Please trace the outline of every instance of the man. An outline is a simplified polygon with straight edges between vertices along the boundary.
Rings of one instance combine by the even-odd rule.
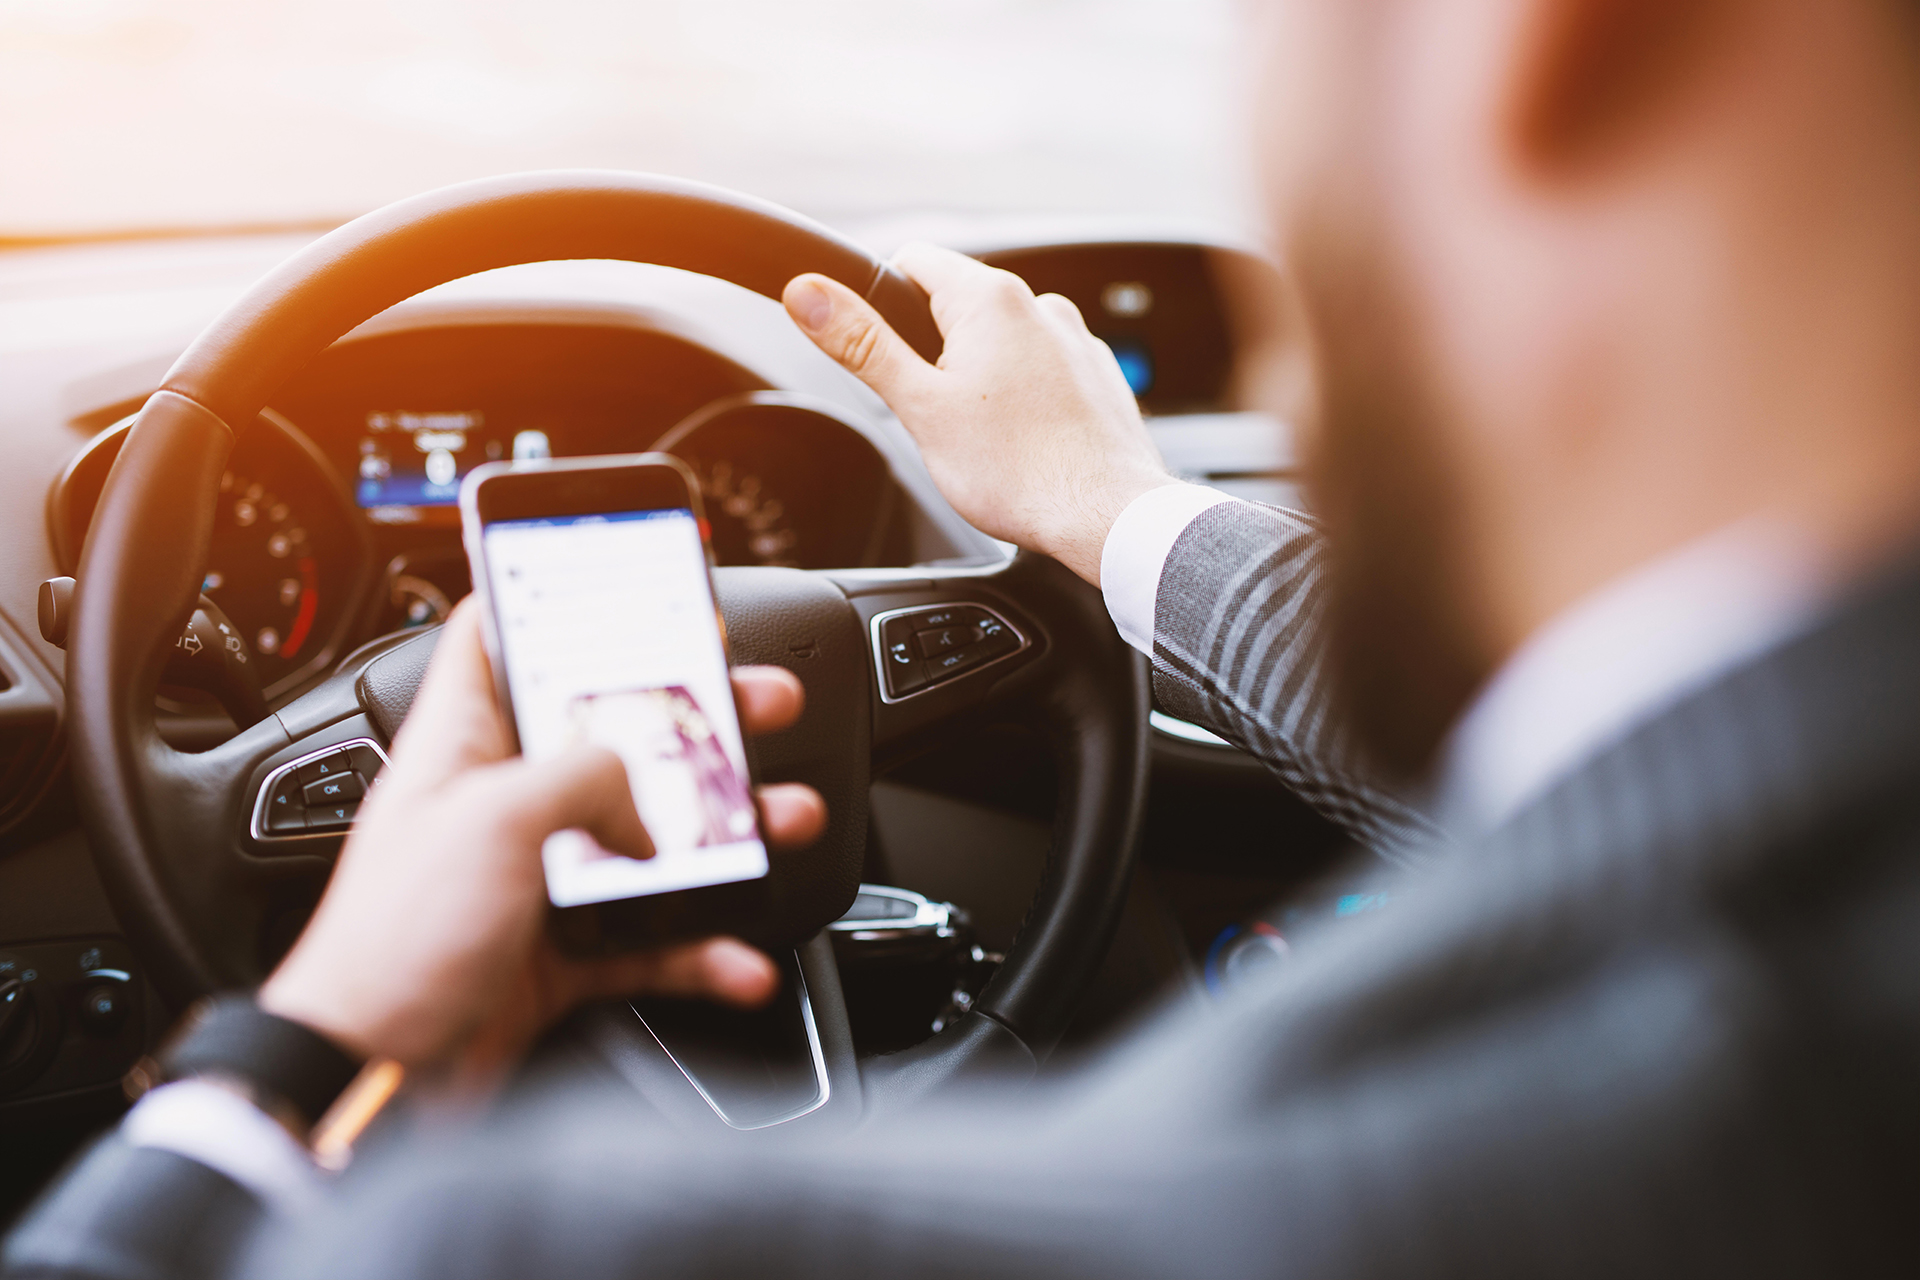
[[[916,249],[901,264],[929,289],[948,346],[938,369],[920,364],[852,294],[812,277],[788,287],[794,320],[898,410],[953,505],[983,529],[1055,556],[1104,589],[1124,635],[1151,644],[1161,699],[1234,736],[1365,825],[1368,769],[1433,780],[1450,847],[1398,881],[1387,912],[1299,946],[1293,964],[1217,1008],[1175,1010],[1056,1091],[983,1096],[826,1142],[698,1147],[658,1137],[601,1099],[560,1092],[473,1134],[358,1163],[332,1192],[299,1166],[292,1141],[232,1093],[196,1114],[256,1117],[259,1140],[199,1151],[155,1102],[221,1093],[203,1080],[157,1090],[15,1235],[7,1261],[20,1274],[1498,1275],[1882,1274],[1912,1266],[1920,1103],[1920,569],[1920,17],[1902,0],[1276,0],[1255,6],[1259,155],[1275,232],[1314,316],[1325,400],[1310,455],[1325,552],[1298,520],[1169,482],[1114,371],[1070,308],[948,254]],[[322,908],[260,1002],[339,1045],[470,1083],[488,1078],[571,999],[642,985],[752,1001],[772,980],[762,958],[722,941],[588,970],[559,966],[537,940],[539,836],[575,824],[631,848],[634,820],[604,756],[538,767],[505,760],[470,615],[460,616]],[[797,690],[776,676],[745,674],[742,700],[761,727],[793,713]],[[766,797],[769,829],[793,840],[818,827],[817,801],[792,790]],[[449,884],[443,822],[473,843],[447,914],[408,884]],[[1316,678],[1323,653],[1339,685],[1337,721]]]

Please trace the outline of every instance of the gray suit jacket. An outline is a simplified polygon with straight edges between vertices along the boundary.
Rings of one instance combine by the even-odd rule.
[[[248,1212],[222,1180],[108,1140],[59,1187],[7,1246],[18,1275],[536,1276],[1456,1276],[1857,1276],[1911,1272],[1920,1230],[1920,572],[1905,572],[1861,593],[1805,637],[1688,698],[1597,756],[1490,839],[1400,872],[1388,908],[1296,942],[1293,962],[1220,1002],[1168,1009],[1071,1079],[1019,1092],[992,1089],[845,1136],[750,1145],[675,1140],[589,1088],[558,1088],[522,1101],[483,1129],[358,1161],[323,1208],[292,1222]],[[1235,511],[1203,517],[1177,544],[1160,592],[1160,695],[1356,809],[1369,795],[1331,756],[1309,757],[1325,708],[1262,689],[1299,681],[1277,618],[1301,592],[1300,562],[1272,550],[1298,532],[1282,516]]]

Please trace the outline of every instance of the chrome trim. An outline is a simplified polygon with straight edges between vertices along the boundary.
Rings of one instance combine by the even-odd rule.
[[[125,970],[110,968],[98,968],[82,972],[82,980],[109,980],[121,983],[131,983],[132,979],[131,974]]]
[[[297,834],[269,834],[264,831],[263,821],[266,801],[278,780],[304,765],[327,756],[361,746],[370,747],[379,758],[384,769],[390,763],[386,753],[379,743],[368,737],[356,737],[318,749],[273,769],[262,783],[257,794],[249,825],[249,835],[255,841],[267,844],[281,844],[305,840],[336,839],[346,832],[305,832]],[[377,779],[368,779],[369,788],[376,783]]]
[[[702,1084],[674,1054],[655,1032],[639,1009],[630,1004],[629,1008],[657,1045],[711,1109],[728,1127],[742,1132],[768,1128],[799,1119],[825,1106],[831,1097],[831,1084],[803,972],[796,963],[793,973],[812,1060],[817,1090],[816,1098],[803,1106],[761,1122],[750,1124],[736,1123]]]
[[[951,903],[935,903],[918,893],[900,888],[862,883],[858,889],[858,895],[896,900],[908,907],[908,911],[897,916],[856,919],[841,918],[825,926],[830,933],[845,934],[853,942],[893,941],[912,936],[955,937],[957,932],[953,924]]]
[[[889,610],[873,616],[869,623],[870,649],[873,657],[879,696],[884,704],[896,704],[951,685],[1017,656],[1031,647],[1031,641],[1001,613],[991,606],[978,601],[958,600],[937,602]],[[889,693],[881,634],[883,624],[892,618],[936,610],[944,608],[966,608],[984,611],[1002,624],[1020,642],[1016,649],[945,681],[930,683],[912,692],[897,697]]]

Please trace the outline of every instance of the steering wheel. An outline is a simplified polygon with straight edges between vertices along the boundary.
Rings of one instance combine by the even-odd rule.
[[[443,188],[372,212],[315,241],[249,290],[191,344],[138,415],[102,493],[81,560],[66,655],[71,763],[91,847],[117,915],[166,996],[175,1003],[260,980],[297,933],[324,886],[340,838],[310,836],[287,855],[257,833],[261,787],[278,768],[328,747],[364,740],[384,745],[405,714],[430,647],[412,633],[363,647],[319,686],[207,752],[183,753],[161,740],[154,701],[166,656],[193,614],[204,572],[219,481],[237,433],[253,428],[271,395],[336,339],[388,307],[437,284],[496,267],[558,259],[621,259],[702,272],[776,299],[793,275],[819,271],[862,293],[923,356],[936,359],[941,345],[924,293],[902,274],[825,228],[769,203],[699,184],[624,172],[561,171],[507,176]],[[1052,561],[1025,555],[990,569],[843,574],[776,569],[721,569],[716,580],[735,660],[786,665],[807,685],[807,712],[796,726],[756,743],[761,777],[812,783],[829,802],[829,830],[812,849],[778,858],[757,940],[791,945],[816,934],[854,900],[865,848],[869,781],[875,771],[970,722],[994,718],[1029,722],[1052,747],[1060,778],[1055,838],[1034,904],[1004,964],[964,1018],[901,1060],[911,1071],[941,1079],[983,1061],[1037,1063],[1060,1036],[1118,924],[1146,793],[1146,666],[1115,634],[1097,593]],[[952,606],[1009,626],[1018,649],[913,691],[892,689],[881,650],[889,621]]]

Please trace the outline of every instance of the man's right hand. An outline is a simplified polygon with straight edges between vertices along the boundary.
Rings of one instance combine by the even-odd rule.
[[[1133,395],[1109,348],[1090,333],[1074,303],[1055,293],[1036,297],[1021,278],[949,250],[916,243],[898,253],[894,264],[927,291],[945,347],[937,365],[926,363],[857,293],[822,275],[801,275],[788,284],[783,299],[789,314],[820,348],[878,393],[917,440],[934,483],[961,516],[991,535],[1055,558],[1098,587],[1102,547],[1114,521],[1135,496],[1173,481],[1148,435]]]

